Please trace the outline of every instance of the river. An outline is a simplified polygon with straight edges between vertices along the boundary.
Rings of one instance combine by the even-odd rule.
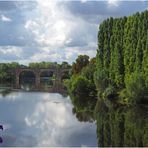
[[[3,141],[0,146],[10,146],[12,147],[17,146],[38,147],[36,146],[44,147],[42,146],[51,147],[74,147],[98,147],[110,147],[125,147],[139,147],[148,146],[148,110],[147,105],[143,104],[132,106],[128,106],[112,107],[111,102],[109,106],[103,102],[98,99],[97,103],[95,103],[93,98],[88,98],[85,96],[77,96],[77,98],[67,96],[56,93],[42,92],[33,91],[17,90],[13,91],[7,88],[0,89],[0,125],[3,125],[4,130],[0,130],[0,139],[2,138]]]
[[[0,131],[0,138],[2,136],[3,142],[0,146],[32,146],[36,147],[37,146],[50,146],[54,147],[55,146],[70,147],[74,146],[79,147],[83,146],[96,147],[97,143],[96,126],[94,122],[80,122],[72,112],[73,108],[70,97],[68,96],[63,96],[60,94],[55,93],[37,92],[33,92],[13,91],[9,92],[0,94],[0,123],[5,129]]]

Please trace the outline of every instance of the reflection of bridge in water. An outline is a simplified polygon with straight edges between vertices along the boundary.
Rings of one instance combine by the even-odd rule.
[[[19,69],[15,69],[14,73],[16,77],[16,86],[14,86],[18,89],[22,88],[21,87],[20,82],[20,77],[21,73],[26,72],[30,72],[34,73],[35,79],[35,90],[40,90],[41,88],[40,89],[41,83],[41,74],[44,72],[53,73],[53,74],[55,77],[55,79],[52,87],[47,90],[50,92],[61,92],[64,88],[64,86],[62,80],[62,76],[64,73],[68,73],[69,74],[70,69],[66,68],[46,68],[48,69],[44,68],[17,68]]]

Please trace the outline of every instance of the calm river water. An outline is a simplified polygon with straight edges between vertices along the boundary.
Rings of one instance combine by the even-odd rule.
[[[83,122],[79,122],[75,116],[72,112],[73,106],[69,97],[65,97],[59,94],[39,92],[12,92],[8,94],[0,94],[0,124],[2,124],[5,129],[0,131],[0,136],[3,140],[3,142],[0,146],[69,146],[67,147],[74,146],[97,146],[96,126],[95,123]]]

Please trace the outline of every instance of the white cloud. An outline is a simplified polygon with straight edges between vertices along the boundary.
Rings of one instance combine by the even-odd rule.
[[[23,12],[23,16],[25,16],[26,20],[24,26],[25,31],[27,31],[26,36],[30,37],[33,41],[29,43],[31,45],[26,47],[27,46],[19,47],[22,49],[22,53],[18,51],[15,56],[15,57],[19,57],[18,62],[26,64],[33,61],[35,62],[44,61],[49,61],[54,62],[56,61],[60,63],[63,61],[68,61],[66,62],[72,63],[76,58],[80,54],[85,54],[89,53],[90,57],[95,56],[96,52],[97,40],[97,26],[88,22],[81,17],[77,16],[69,11],[65,6],[62,1],[57,0],[53,1],[47,0],[41,1],[43,0],[36,0],[37,6],[29,12]],[[14,54],[11,59],[9,55],[6,59],[1,56],[1,61],[8,62],[8,57],[10,62],[14,61]],[[19,38],[22,42],[24,40],[24,36],[19,36]],[[90,46],[90,42],[94,42],[94,44]],[[94,31],[96,28],[96,33],[94,36]],[[14,50],[14,46],[11,46],[13,50]],[[96,34],[96,40],[94,41],[95,36]],[[25,10],[20,7],[20,9]],[[4,56],[4,50],[3,53]]]
[[[81,0],[81,3],[85,3],[89,0]]]
[[[37,6],[33,13],[37,13],[36,17],[28,19],[28,20],[25,25],[26,30],[34,36],[34,39],[37,43],[41,50],[37,53],[36,53],[31,57],[31,61],[42,61],[43,59],[46,61],[56,61],[60,62],[65,61],[72,62],[73,58],[74,60],[78,54],[81,53],[81,48],[88,48],[89,44],[93,40],[91,36],[90,31],[88,28],[97,28],[97,26],[93,26],[93,25],[86,22],[80,17],[76,16],[71,13],[61,5],[61,1],[56,0],[54,1],[44,0],[46,1],[38,0],[37,1]],[[92,48],[95,46],[91,46],[90,49],[93,55],[94,55],[96,47],[92,50]],[[79,50],[72,46],[79,46]],[[85,47],[81,47],[81,44],[86,44]]]
[[[6,22],[11,22],[12,21],[11,18],[8,17],[4,15],[1,15],[0,18],[1,21]]]
[[[2,56],[8,55],[12,55],[17,57],[21,57],[22,53],[22,48],[21,47],[11,46],[0,46],[0,55],[4,55]]]
[[[55,49],[53,50],[48,50],[48,48],[45,48],[49,51],[46,51],[42,50],[44,51],[39,51],[39,52],[34,54],[34,55],[30,57],[31,61],[37,61],[35,62],[40,61],[49,61],[53,62],[57,61],[57,58],[59,62],[61,58],[62,58],[60,54],[58,52],[57,53]]]
[[[66,14],[63,12],[66,11],[59,8],[58,5],[59,1],[52,1],[44,0],[46,1],[38,0],[37,0],[38,6],[37,4],[37,9],[33,12],[35,13],[39,12],[40,14],[35,17],[37,18],[33,18],[27,21],[25,25],[25,28],[34,35],[35,39],[40,46],[53,46],[55,47],[63,45],[63,44],[66,40],[66,37],[68,33],[70,24],[68,26],[68,23],[66,19],[64,18]]]
[[[115,6],[113,7],[118,7],[119,5],[120,0],[108,0],[108,3],[110,7]]]

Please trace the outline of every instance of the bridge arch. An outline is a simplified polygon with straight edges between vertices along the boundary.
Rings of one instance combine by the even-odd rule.
[[[19,77],[19,83],[21,88],[25,87],[26,89],[26,87],[29,88],[34,89],[35,87],[36,80],[35,82],[36,78],[36,73],[34,71],[30,70],[26,71],[24,71],[20,72]]]
[[[31,69],[27,68],[29,69],[25,69],[21,68],[23,69],[16,69],[16,88],[21,88],[20,83],[20,78],[22,73],[26,72],[30,72],[34,74],[35,78],[35,88],[37,88],[38,87],[40,83],[39,72],[38,71],[34,69]]]
[[[55,87],[55,82],[57,78],[56,73],[56,71],[52,69],[44,69],[40,71],[40,82],[41,90],[43,87],[44,90],[49,89],[51,89]]]

